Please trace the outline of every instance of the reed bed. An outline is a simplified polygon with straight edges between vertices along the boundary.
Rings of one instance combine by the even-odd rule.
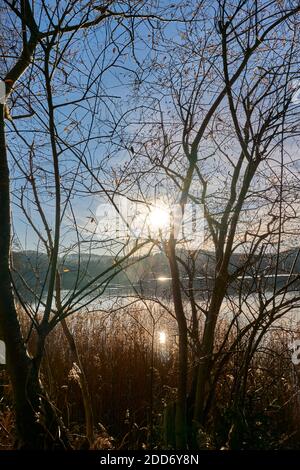
[[[117,313],[102,312],[80,313],[69,319],[68,323],[76,341],[87,379],[91,396],[95,426],[95,448],[165,448],[163,424],[165,407],[176,398],[177,348],[176,323],[166,313],[158,309],[150,313],[138,305],[122,309]],[[237,416],[239,385],[243,372],[242,365],[248,337],[233,350],[215,385],[215,391],[206,431],[206,448],[279,449],[291,449],[299,447],[300,389],[298,367],[292,364],[290,351],[286,348],[291,338],[291,330],[279,326],[269,333],[251,360],[243,405],[243,416]],[[62,415],[64,422],[70,433],[74,447],[79,448],[84,447],[84,413],[76,366],[73,362],[69,347],[60,325],[49,335],[42,370],[42,379],[52,400]],[[14,439],[14,423],[11,392],[5,369],[1,373],[0,430],[0,449],[11,449]],[[216,349],[222,344],[228,326],[224,318],[218,329]],[[233,424],[238,422],[242,431],[243,440],[232,437]],[[224,351],[229,350],[235,335],[234,330],[228,337]],[[160,332],[166,332],[166,343],[160,343]],[[23,330],[28,329],[27,320],[23,317]],[[191,355],[190,376],[194,368]]]

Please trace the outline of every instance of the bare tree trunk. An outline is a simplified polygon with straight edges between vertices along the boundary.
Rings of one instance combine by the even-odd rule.
[[[0,246],[0,326],[1,334],[5,342],[6,348],[7,365],[12,385],[15,404],[17,435],[17,447],[29,449],[50,448],[63,448],[68,447],[68,442],[60,426],[55,412],[42,389],[39,379],[39,371],[34,361],[28,357],[22,336],[15,306],[10,276],[10,244],[11,232],[9,171],[6,148],[4,116],[4,106],[0,103],[0,225],[1,229]]]
[[[67,322],[64,317],[60,322],[65,336],[69,345],[71,351],[72,357],[72,361],[76,363],[80,370],[79,377],[79,383],[81,391],[85,415],[86,434],[90,447],[94,441],[94,423],[92,402],[91,398],[87,379],[85,374],[84,367],[81,360],[80,355],[78,351],[75,339],[73,335],[68,326]],[[61,303],[61,280],[59,272],[57,272],[55,289],[56,293],[56,305],[57,309],[61,311],[62,304]]]
[[[168,256],[172,280],[172,291],[176,317],[178,326],[179,336],[179,361],[178,386],[175,423],[176,445],[176,449],[185,449],[187,446],[187,373],[188,347],[187,326],[183,306],[181,294],[180,276],[175,251],[175,239],[171,236],[168,246]]]
[[[65,319],[62,319],[61,323],[65,336],[67,340],[72,354],[73,360],[78,366],[80,371],[79,376],[79,383],[81,391],[84,410],[85,415],[86,435],[90,446],[94,443],[94,427],[93,410],[91,398],[89,390],[88,382],[85,373],[84,368],[79,355],[75,339],[70,330]]]
[[[216,324],[221,305],[226,291],[226,282],[222,279],[218,278],[216,282],[214,291],[209,310],[208,311],[204,329],[201,350],[201,355],[198,370],[198,375],[194,411],[194,422],[196,427],[203,423],[206,398],[208,390],[210,372],[212,359]]]

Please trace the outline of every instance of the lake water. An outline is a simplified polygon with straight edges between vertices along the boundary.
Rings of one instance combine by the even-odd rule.
[[[100,323],[109,329],[114,328],[116,319],[124,321],[124,328],[131,327],[135,324],[140,324],[150,336],[166,333],[169,343],[171,337],[176,343],[177,331],[174,308],[171,297],[171,277],[160,276],[156,279],[144,281],[131,286],[118,284],[111,284],[101,295],[97,295],[74,302],[73,308],[74,312],[69,318],[71,329],[75,328],[78,321],[86,323],[87,328],[91,328]],[[238,329],[257,319],[259,310],[259,297],[257,293],[248,294],[243,291],[239,296],[233,293],[229,294],[222,305],[217,328],[227,327],[235,317],[234,328]],[[294,332],[291,337],[297,335],[300,309],[300,301],[292,304],[293,308],[273,324],[271,330],[283,328]],[[199,290],[195,289],[197,301],[201,308],[207,309],[209,302],[208,292],[197,286]],[[288,292],[283,296],[278,297],[277,303],[295,298],[299,292]],[[191,318],[190,305],[187,297],[185,297],[184,304],[187,318]],[[72,291],[62,291],[63,303],[72,297]],[[265,299],[269,299],[272,294],[272,290],[267,290],[264,294]],[[203,327],[204,315],[200,313],[200,323]],[[204,282],[204,278],[199,278],[200,282]],[[268,318],[268,314],[265,314],[265,322]],[[253,279],[248,275],[249,282]],[[287,276],[282,276],[282,280]]]

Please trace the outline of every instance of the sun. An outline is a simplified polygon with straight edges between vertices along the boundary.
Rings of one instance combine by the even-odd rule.
[[[164,230],[168,228],[170,224],[170,216],[169,212],[167,208],[162,206],[154,206],[150,211],[149,215],[148,216],[148,224],[149,228],[158,231]]]
[[[159,334],[159,343],[162,345],[166,344],[167,338],[167,336],[165,332],[164,331],[160,331]]]

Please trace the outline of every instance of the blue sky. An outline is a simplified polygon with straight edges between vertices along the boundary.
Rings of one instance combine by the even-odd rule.
[[[69,44],[65,62],[61,62],[52,82],[53,100],[55,105],[65,105],[56,109],[55,113],[58,138],[58,148],[61,152],[60,161],[62,180],[66,190],[62,191],[64,199],[72,186],[79,156],[86,164],[98,162],[101,166],[101,161],[111,153],[112,165],[121,165],[130,156],[129,151],[110,142],[110,138],[114,120],[118,120],[127,102],[132,100],[132,81],[140,78],[135,73],[139,63],[142,63],[149,51],[145,49],[145,42],[152,40],[152,30],[148,24],[138,19],[135,30],[135,38],[131,37],[128,30],[129,22],[124,26],[116,27],[115,20],[104,27],[99,26],[94,30],[75,35]],[[37,249],[38,237],[30,227],[20,207],[20,195],[23,191],[23,205],[39,230],[43,228],[37,213],[32,204],[33,195],[25,175],[28,171],[30,152],[34,147],[33,168],[41,199],[49,224],[53,230],[54,212],[54,192],[51,188],[52,160],[47,129],[48,125],[44,78],[38,67],[43,67],[41,50],[37,50],[36,63],[27,73],[17,85],[14,93],[18,98],[11,111],[14,116],[23,114],[30,104],[35,113],[32,117],[15,121],[18,137],[12,125],[8,124],[8,141],[12,173],[12,192],[14,231],[14,246],[29,249]],[[92,179],[85,168],[81,165],[77,186],[77,194],[72,195],[72,206],[78,220],[78,224],[85,225],[96,211],[98,205],[102,199],[100,194],[90,195],[84,193],[83,181],[88,186]],[[62,226],[63,244],[70,242],[72,238],[67,232],[71,214],[69,208]],[[81,106],[64,104],[78,99],[87,86],[91,87],[87,95],[88,99]],[[41,15],[40,26],[43,30],[47,21],[46,15]],[[173,23],[170,27],[170,34],[175,36],[177,26]],[[71,36],[61,39],[60,51]],[[66,149],[65,142],[74,145],[73,150]],[[162,10],[169,2],[158,2]],[[55,5],[55,0],[46,2],[50,7]],[[79,143],[83,138],[88,141]],[[56,57],[53,52],[52,61]],[[104,178],[100,171],[99,176]]]

